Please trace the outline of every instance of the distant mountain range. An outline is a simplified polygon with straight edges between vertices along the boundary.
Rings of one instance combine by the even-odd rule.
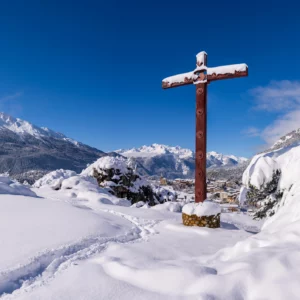
[[[69,138],[62,134],[51,130],[47,128],[41,128],[21,119],[15,118],[0,112],[0,173],[9,172],[9,174],[20,180],[26,179],[30,181],[33,181],[47,172],[60,168],[73,170],[79,172],[88,164],[93,162],[100,157],[106,155],[104,152],[81,143]]]
[[[139,148],[125,149],[116,150],[114,152],[131,159],[131,160],[136,162],[136,166],[139,172],[145,175],[152,176],[163,176],[171,179],[178,178],[193,178],[195,170],[195,159],[194,152],[189,149],[185,149],[178,146],[174,147],[158,144],[153,144],[149,146],[143,146]],[[248,160],[242,157],[238,157],[231,155],[226,155],[215,152],[207,152],[207,169],[213,169],[227,167],[234,167],[244,163]]]
[[[44,127],[38,127],[24,120],[10,116],[4,113],[0,113],[0,173],[8,172],[13,177],[21,181],[27,180],[32,183],[46,173],[58,169],[67,169],[80,172],[89,164],[94,162],[100,157],[107,155],[115,156],[120,155],[126,157],[130,160],[132,166],[142,175],[155,177],[164,176],[171,179],[178,178],[193,178],[195,169],[195,157],[193,151],[179,147],[173,147],[157,144],[126,150],[122,149],[111,153],[107,153],[79,142],[66,136],[63,134]],[[207,155],[207,164],[208,170],[217,170],[223,168],[234,168],[244,164],[248,159],[231,155],[225,155],[215,152],[209,152]]]

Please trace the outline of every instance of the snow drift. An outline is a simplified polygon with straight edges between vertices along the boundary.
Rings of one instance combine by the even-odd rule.
[[[73,198],[78,198],[87,199],[94,202],[97,201],[108,204],[115,204],[125,206],[129,206],[134,203],[143,202],[152,206],[167,201],[173,201],[176,197],[175,192],[164,188],[152,185],[145,179],[135,172],[132,167],[132,163],[131,159],[127,159],[120,157],[112,157],[106,156],[99,159],[84,170],[79,174],[69,170],[60,169],[49,173],[35,182],[34,188],[50,188],[54,190],[68,190],[68,195]]]
[[[21,184],[15,180],[11,179],[7,174],[0,174],[0,194],[22,195],[28,196],[35,197],[36,195],[29,187],[22,184]]]
[[[61,169],[50,172],[35,182],[33,186],[37,188],[48,186],[55,190],[60,189],[62,184],[63,180],[76,175],[76,172],[70,170],[66,170]]]

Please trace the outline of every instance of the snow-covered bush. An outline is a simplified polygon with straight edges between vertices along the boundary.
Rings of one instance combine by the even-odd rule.
[[[23,183],[27,182],[31,185],[32,185],[38,180],[48,173],[50,171],[42,170],[30,170],[25,172],[17,174],[12,174],[11,177],[19,182],[25,184]]]
[[[171,190],[161,186],[152,185],[152,188],[155,194],[159,197],[161,203],[162,202],[169,201],[173,201],[177,199],[177,193],[173,190]]]
[[[0,194],[6,194],[19,195],[23,195],[27,196],[36,197],[36,194],[32,191],[26,186],[20,183],[15,180],[11,179],[8,175],[9,174],[0,174]]]
[[[93,176],[97,181],[100,187],[107,188],[109,189],[110,193],[119,198],[127,198],[133,204],[141,201],[149,203],[151,206],[161,202],[160,199],[153,190],[149,182],[134,172],[134,171],[130,165],[130,161],[121,157],[114,157],[106,156],[99,159],[82,172],[81,175]]]
[[[62,182],[66,179],[76,175],[76,172],[69,170],[60,169],[51,172],[47,174],[38,180],[34,183],[33,187],[39,188],[48,186],[55,190],[59,190],[61,187]]]
[[[126,206],[130,206],[130,202],[125,199],[119,199],[111,195],[108,191],[108,189],[99,187],[99,186],[95,178],[89,176],[83,175],[77,175],[66,179],[62,181],[61,190],[69,190],[69,195],[74,198],[85,199],[91,202],[99,202],[103,204]]]
[[[130,202],[125,199],[120,199],[110,194],[108,188],[99,187],[98,183],[96,179],[90,176],[84,175],[77,175],[74,171],[58,170],[47,174],[36,183],[36,187],[49,187],[57,191],[64,192],[65,195],[71,198],[82,199],[80,200],[88,201],[90,205],[98,203],[113,205],[130,206]]]

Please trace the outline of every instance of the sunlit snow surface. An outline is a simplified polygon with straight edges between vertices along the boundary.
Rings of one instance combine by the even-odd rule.
[[[284,218],[284,214],[278,215],[276,220],[261,232],[257,233],[262,223],[254,221],[244,214],[222,214],[222,227],[215,229],[182,226],[181,220],[180,205],[163,204],[154,208],[127,207],[128,202],[120,201],[87,179],[75,175],[63,181],[61,190],[55,191],[50,186],[32,189],[39,197],[0,195],[0,238],[1,244],[0,299],[24,299],[31,300],[44,299],[163,299],[299,299],[300,227],[299,217],[290,226],[280,227],[272,225]]]

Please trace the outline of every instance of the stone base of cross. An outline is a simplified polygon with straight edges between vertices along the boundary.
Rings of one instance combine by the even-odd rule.
[[[186,85],[194,84],[196,87],[196,132],[195,167],[195,203],[188,204],[183,210],[183,223],[189,226],[193,225],[211,227],[219,227],[220,221],[220,211],[217,209],[218,205],[210,202],[204,202],[207,198],[206,175],[207,119],[207,85],[213,81],[248,76],[248,66],[245,64],[239,64],[215,67],[211,68],[207,67],[207,53],[203,51],[197,54],[196,59],[197,60],[196,67],[193,71],[165,78],[162,82],[162,87],[166,89]]]

